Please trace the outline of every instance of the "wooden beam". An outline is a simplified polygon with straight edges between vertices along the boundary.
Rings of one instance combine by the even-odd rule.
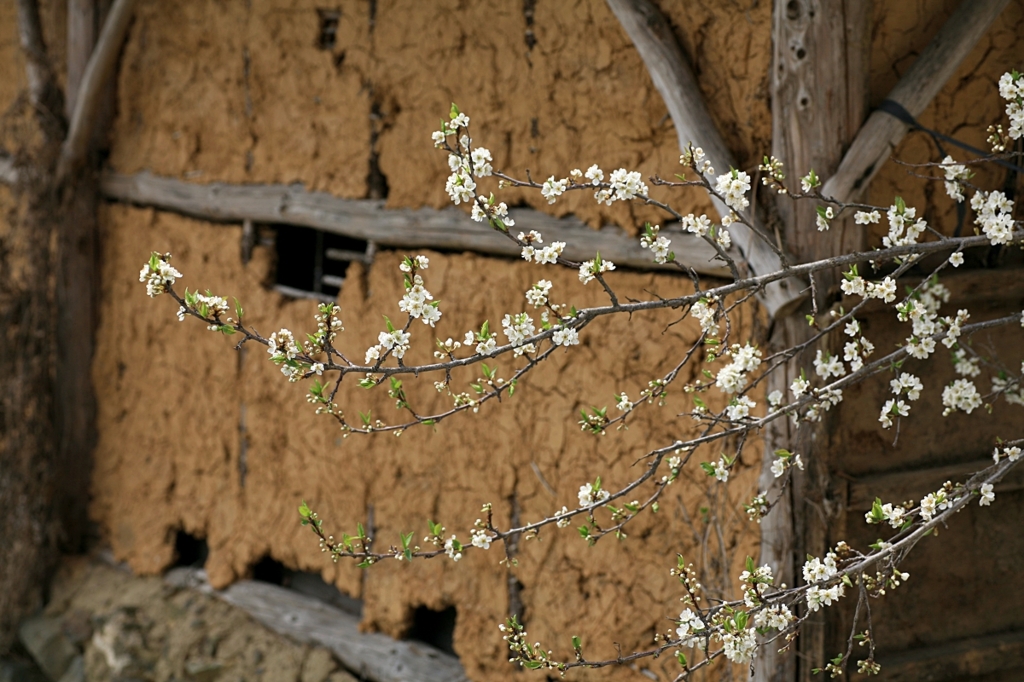
[[[105,21],[97,43],[88,60],[75,101],[74,108],[69,121],[69,129],[61,149],[57,170],[57,180],[59,184],[78,168],[85,159],[107,83],[116,70],[119,54],[134,12],[135,0],[115,0]]]
[[[848,511],[855,514],[870,510],[876,497],[881,498],[885,502],[896,504],[906,501],[919,499],[928,493],[939,489],[945,481],[964,481],[966,477],[993,465],[991,457],[936,467],[917,468],[907,471],[884,473],[855,479],[849,482]],[[997,492],[1011,492],[1024,489],[1024,467],[1015,467],[993,488]]]
[[[961,63],[1008,4],[1009,0],[964,0],[889,94],[887,98],[900,104],[914,117],[919,116],[952,76]],[[875,111],[859,131],[836,173],[825,182],[822,193],[844,203],[855,198],[868,184],[909,129],[907,125],[887,113]]]
[[[838,167],[844,151],[864,119],[868,98],[868,55],[871,3],[860,0],[793,0],[773,3],[773,57],[770,69],[772,112],[772,154],[784,162],[789,182],[795,183],[812,168],[824,178]],[[778,448],[801,453],[806,461],[806,472],[795,471],[792,483],[784,492],[776,508],[761,523],[761,562],[773,566],[780,581],[795,586],[801,557],[809,552],[819,556],[826,551],[829,519],[822,514],[830,485],[828,454],[830,413],[821,422],[794,427],[785,419],[767,430],[759,489],[770,490],[776,481],[771,468]],[[776,203],[782,223],[784,243],[801,263],[866,249],[865,231],[837,220],[826,233],[816,230],[816,201],[798,201],[781,194]],[[786,682],[811,679],[810,669],[823,665],[825,629],[814,623],[806,623],[794,651],[779,654],[776,647],[761,651],[754,675],[755,682]],[[800,314],[776,320],[769,347],[775,352],[807,341],[813,332]],[[824,340],[768,377],[767,390],[786,393],[816,349],[828,345]],[[834,284],[835,273],[823,272],[814,274],[816,305],[825,306]]]
[[[290,224],[311,227],[392,248],[428,248],[446,250],[464,250],[519,258],[521,249],[505,236],[484,225],[472,221],[467,214],[456,209],[385,209],[383,201],[341,199],[325,193],[307,191],[300,185],[236,185],[221,183],[199,185],[143,172],[135,175],[105,174],[101,180],[101,191],[108,198],[177,212],[211,221]],[[649,270],[678,270],[675,266],[654,264],[650,252],[640,247],[639,241],[613,225],[595,231],[574,218],[557,218],[529,209],[512,209],[509,214],[517,221],[514,230],[538,229],[549,243],[556,240],[566,242],[564,257],[580,261],[592,258],[596,251],[620,266]],[[715,250],[694,235],[673,236],[678,262],[705,275],[728,276],[728,270],[718,261],[713,261]]]
[[[286,588],[263,582],[242,580],[222,591],[214,590],[206,580],[205,571],[186,568],[174,568],[165,576],[166,582],[176,587],[195,589],[205,594],[212,595],[246,612],[269,629],[303,643],[316,644],[329,648],[350,671],[371,682],[468,682],[464,669],[457,658],[425,643],[395,640],[382,634],[359,632],[359,618],[333,606]]]
[[[883,650],[876,658],[882,667],[881,673],[876,679],[880,682],[918,682],[924,680],[931,682],[947,682],[985,677],[984,679],[1019,680],[1024,672],[1024,631],[1011,631],[986,636],[967,638],[934,646],[887,655]]]
[[[88,61],[96,41],[96,0],[67,0],[67,38],[66,63],[67,71],[65,93],[65,114],[69,120],[72,116],[75,104]]]
[[[676,130],[680,150],[692,143],[702,147],[718,173],[727,172],[730,167],[737,167],[737,163],[718,130],[703,100],[695,76],[665,18],[651,0],[607,0],[608,5],[616,16],[643,60],[655,86],[664,100]],[[782,270],[782,262],[768,244],[748,229],[738,226],[729,231],[754,275],[766,274]],[[773,318],[798,306],[804,298],[805,284],[797,280],[782,280],[768,286],[762,293],[761,300]],[[722,215],[727,215],[730,209],[714,198],[715,209]],[[751,217],[755,227],[765,232],[757,215]]]

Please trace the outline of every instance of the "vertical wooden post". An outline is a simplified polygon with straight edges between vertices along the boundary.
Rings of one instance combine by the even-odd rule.
[[[867,105],[870,2],[853,0],[776,0],[773,12],[773,59],[771,76],[773,112],[773,155],[785,163],[788,184],[799,187],[799,178],[812,169],[823,179],[835,171],[865,117]],[[787,420],[774,423],[766,435],[766,450],[759,489],[770,490],[775,480],[770,468],[777,448],[801,453],[808,466],[805,472],[794,471],[794,481],[762,524],[762,562],[772,565],[780,582],[796,585],[802,557],[808,552],[820,555],[828,544],[827,529],[833,506],[829,499],[827,462],[828,418],[796,428]],[[865,247],[864,232],[837,220],[826,233],[816,229],[816,203],[781,197],[777,203],[786,247],[800,261],[820,259]],[[799,657],[791,651],[779,654],[777,645],[762,651],[754,679],[760,682],[787,682],[810,679],[810,668],[822,666],[824,628],[808,621],[798,641]],[[776,319],[771,343],[772,351],[790,347],[807,339],[812,331],[804,318],[806,309]],[[769,377],[768,389],[786,392],[808,358],[799,355]],[[836,277],[827,273],[815,277],[815,303],[825,304]]]

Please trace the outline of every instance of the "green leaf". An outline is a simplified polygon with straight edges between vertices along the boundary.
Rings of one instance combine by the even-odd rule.
[[[747,571],[751,573],[755,572],[755,564],[753,558],[747,555],[745,566]]]
[[[453,120],[458,117],[460,113],[459,109],[455,103],[453,102],[451,105],[449,114],[451,119]]]
[[[243,316],[243,309],[240,303],[237,298],[233,298],[236,315],[239,322],[240,322]]]
[[[685,655],[682,651],[677,650],[676,655],[677,660],[684,669],[688,667],[687,659]]]
[[[572,638],[572,645],[574,649],[578,651],[581,647],[581,637],[573,635]]]
[[[715,476],[715,467],[711,463],[705,462],[701,462],[700,465],[706,474],[710,476]]]
[[[312,511],[303,500],[299,507],[299,512],[301,517],[305,519],[311,518]]]
[[[385,321],[387,330],[389,333],[393,333],[395,330],[395,328],[390,320],[387,316],[384,316]]]

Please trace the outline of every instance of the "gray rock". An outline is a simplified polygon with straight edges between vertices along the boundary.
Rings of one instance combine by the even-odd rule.
[[[19,639],[48,678],[54,682],[59,682],[73,660],[79,653],[77,649],[63,633],[59,620],[41,615],[24,620],[19,628]]]

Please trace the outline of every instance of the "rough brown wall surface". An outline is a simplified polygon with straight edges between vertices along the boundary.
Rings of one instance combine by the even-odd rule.
[[[473,118],[475,140],[495,153],[495,166],[541,178],[597,163],[609,171],[620,166],[670,176],[678,168],[678,151],[671,121],[638,56],[610,11],[602,2],[538,2],[529,25],[521,4],[498,1],[424,3],[405,0],[342,3],[335,47],[318,50],[319,22],[314,2],[264,0],[251,3],[141,3],[121,68],[119,106],[111,163],[121,173],[144,169],[198,181],[297,182],[344,197],[366,196],[372,135],[389,191],[389,206],[444,206],[447,167],[428,137],[454,100]],[[770,126],[765,58],[770,52],[770,3],[763,0],[740,8],[708,3],[667,5],[722,131],[743,166],[750,169],[767,149]],[[573,212],[594,224],[613,220],[632,230],[644,219],[661,220],[661,215],[625,205],[599,209],[588,197],[571,197],[550,208],[538,194],[507,193],[507,203],[522,202],[562,214]],[[683,200],[702,207],[698,192]],[[536,38],[531,49],[525,37],[529,29]],[[741,58],[713,59],[727,53]]]
[[[211,551],[206,567],[215,586],[244,575],[265,553],[293,567],[316,571],[365,602],[365,625],[398,636],[408,627],[413,607],[458,608],[455,647],[474,679],[500,679],[508,672],[497,625],[508,613],[507,575],[497,550],[469,554],[457,566],[447,559],[412,563],[386,562],[363,573],[346,563],[333,568],[317,550],[314,538],[298,527],[295,507],[301,498],[311,501],[334,533],[351,532],[372,506],[379,547],[398,542],[400,531],[425,535],[427,518],[444,520],[450,531],[466,537],[484,502],[493,503],[497,522],[506,525],[517,507],[522,520],[532,520],[574,503],[578,486],[600,474],[608,487],[625,483],[637,470],[630,465],[652,445],[686,437],[692,427],[673,418],[686,404],[677,390],[665,407],[644,407],[628,430],[597,437],[582,433],[575,424],[580,407],[606,404],[618,390],[636,394],[648,380],[665,373],[699,334],[690,321],[670,327],[672,313],[596,322],[584,333],[581,348],[552,359],[530,376],[510,402],[442,423],[435,433],[423,426],[395,436],[345,438],[303,401],[303,388],[287,383],[258,347],[234,357],[227,339],[175,321],[170,300],[149,301],[135,275],[141,254],[152,248],[174,252],[186,285],[239,294],[255,326],[266,334],[281,325],[297,330],[310,328],[314,303],[286,300],[260,287],[269,263],[263,252],[246,268],[237,261],[239,231],[145,210],[111,207],[105,211],[104,304],[95,373],[104,390],[94,486],[96,518],[107,528],[115,554],[141,573],[156,573],[171,564],[176,527],[207,538]],[[708,486],[703,472],[673,486],[657,519],[638,519],[625,544],[607,540],[590,549],[570,530],[522,545],[518,576],[531,635],[552,643],[564,655],[570,629],[607,657],[614,640],[629,648],[646,645],[674,611],[679,592],[668,572],[678,551],[694,558],[705,526],[699,506],[723,514],[727,543],[703,568],[713,573],[726,562],[732,576],[755,547],[756,526],[734,517],[758,476],[752,442],[732,486]],[[446,311],[437,334],[459,336],[488,317],[494,325],[504,312],[524,310],[523,292],[542,275],[554,281],[555,298],[583,306],[600,303],[602,292],[579,285],[574,272],[468,255],[433,255],[426,283]],[[385,251],[370,270],[351,272],[339,302],[349,326],[340,347],[356,357],[375,342],[380,314],[398,315],[400,254]],[[395,406],[382,390],[367,392],[351,384],[342,387],[339,403],[351,413],[369,408],[384,421],[395,419]],[[622,291],[681,294],[692,287],[684,277],[617,272]],[[436,394],[430,380],[406,382],[418,410],[441,410],[449,400]],[[407,360],[427,360],[434,335],[413,327],[421,345]],[[245,405],[246,477],[240,479],[240,406]],[[743,312],[735,328],[750,331],[754,322]],[[704,461],[719,454],[697,452]],[[510,363],[498,362],[507,377]]]

